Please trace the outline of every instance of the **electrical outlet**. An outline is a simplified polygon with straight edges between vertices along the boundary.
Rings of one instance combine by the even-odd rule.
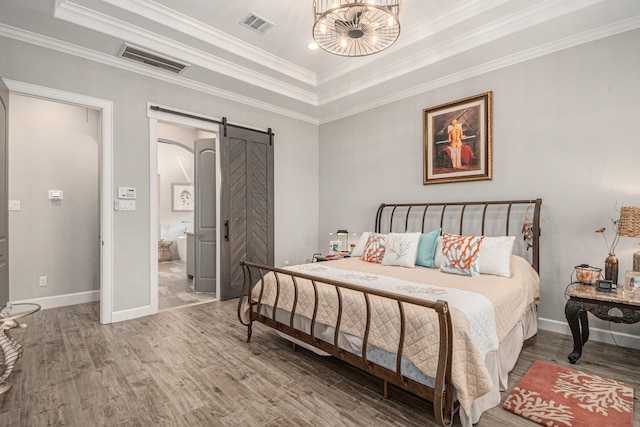
[[[39,286],[42,287],[47,286],[47,276],[40,276],[39,279]]]
[[[287,260],[284,261],[284,265],[285,267],[289,266],[289,261]]]

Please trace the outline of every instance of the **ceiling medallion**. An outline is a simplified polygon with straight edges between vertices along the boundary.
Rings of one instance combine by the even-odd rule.
[[[314,16],[313,37],[317,44],[326,51],[341,56],[355,57],[370,55],[381,51],[392,45],[397,39],[400,32],[399,15],[402,0],[313,0]]]

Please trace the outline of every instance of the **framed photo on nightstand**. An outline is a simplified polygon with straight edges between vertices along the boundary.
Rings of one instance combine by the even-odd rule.
[[[624,290],[629,290],[637,292],[640,292],[640,272],[628,270],[626,272],[624,283]]]

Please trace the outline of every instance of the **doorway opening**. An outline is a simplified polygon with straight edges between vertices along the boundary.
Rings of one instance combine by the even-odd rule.
[[[196,273],[197,260],[199,256],[198,237],[196,233],[196,209],[201,209],[201,201],[195,194],[196,181],[201,174],[196,175],[196,160],[194,149],[197,141],[205,138],[216,139],[215,133],[188,126],[159,122],[157,127],[158,225],[158,311],[182,306],[209,302],[216,299],[215,287],[204,289],[198,281],[202,277]]]
[[[219,295],[219,279],[216,273],[220,266],[218,229],[220,182],[218,150],[219,146],[219,126],[204,119],[176,115],[150,109],[148,113],[150,128],[150,251],[158,254],[157,259],[151,258],[150,269],[152,305],[156,307],[156,311],[215,301]],[[172,261],[161,261],[162,244],[166,248],[163,254]]]
[[[44,225],[42,236],[36,229],[28,230],[31,242],[36,235],[39,242],[45,241],[46,233],[53,248],[40,254],[37,273],[31,267],[28,274],[18,276],[28,281],[24,286],[12,281],[9,298],[14,301],[37,302],[45,309],[100,300],[100,323],[111,323],[113,316],[112,279],[112,236],[113,220],[111,207],[112,187],[112,103],[104,100],[29,84],[8,80],[6,82],[12,97],[22,104],[23,112],[29,112],[20,119],[19,111],[12,111],[13,118],[24,122],[10,122],[11,126],[17,126],[27,142],[35,132],[43,132],[43,138],[34,138],[40,145],[25,157],[19,153],[24,146],[10,146],[19,142],[12,138],[9,142],[10,149],[18,149],[10,159],[9,173],[20,170],[20,162],[32,176],[39,176],[38,182],[24,183],[14,177],[16,186],[10,186],[11,211],[9,224],[19,226],[36,206],[50,212],[39,221]],[[12,248],[17,270],[9,270],[18,274],[25,257],[20,257],[20,246]],[[51,156],[38,160],[34,154],[41,155],[48,149]],[[28,250],[29,266],[34,267],[34,254]],[[62,123],[66,126],[67,136],[59,135]],[[90,259],[77,260],[85,250]],[[83,237],[80,241],[74,240],[81,228]],[[73,262],[73,268],[64,268],[65,263]],[[43,195],[35,186],[46,188]],[[56,120],[47,127],[46,120]],[[46,110],[46,114],[37,114],[38,110]],[[11,244],[21,244],[16,238]],[[65,243],[67,238],[72,239],[71,243]],[[55,216],[59,223],[52,223]],[[78,247],[81,242],[86,249]],[[35,129],[44,124],[44,129]],[[71,161],[69,167],[63,164]]]

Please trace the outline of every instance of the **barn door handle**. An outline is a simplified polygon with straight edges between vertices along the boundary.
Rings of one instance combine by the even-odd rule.
[[[229,221],[227,220],[224,225],[225,227],[225,235],[224,237],[226,241],[229,241]]]

